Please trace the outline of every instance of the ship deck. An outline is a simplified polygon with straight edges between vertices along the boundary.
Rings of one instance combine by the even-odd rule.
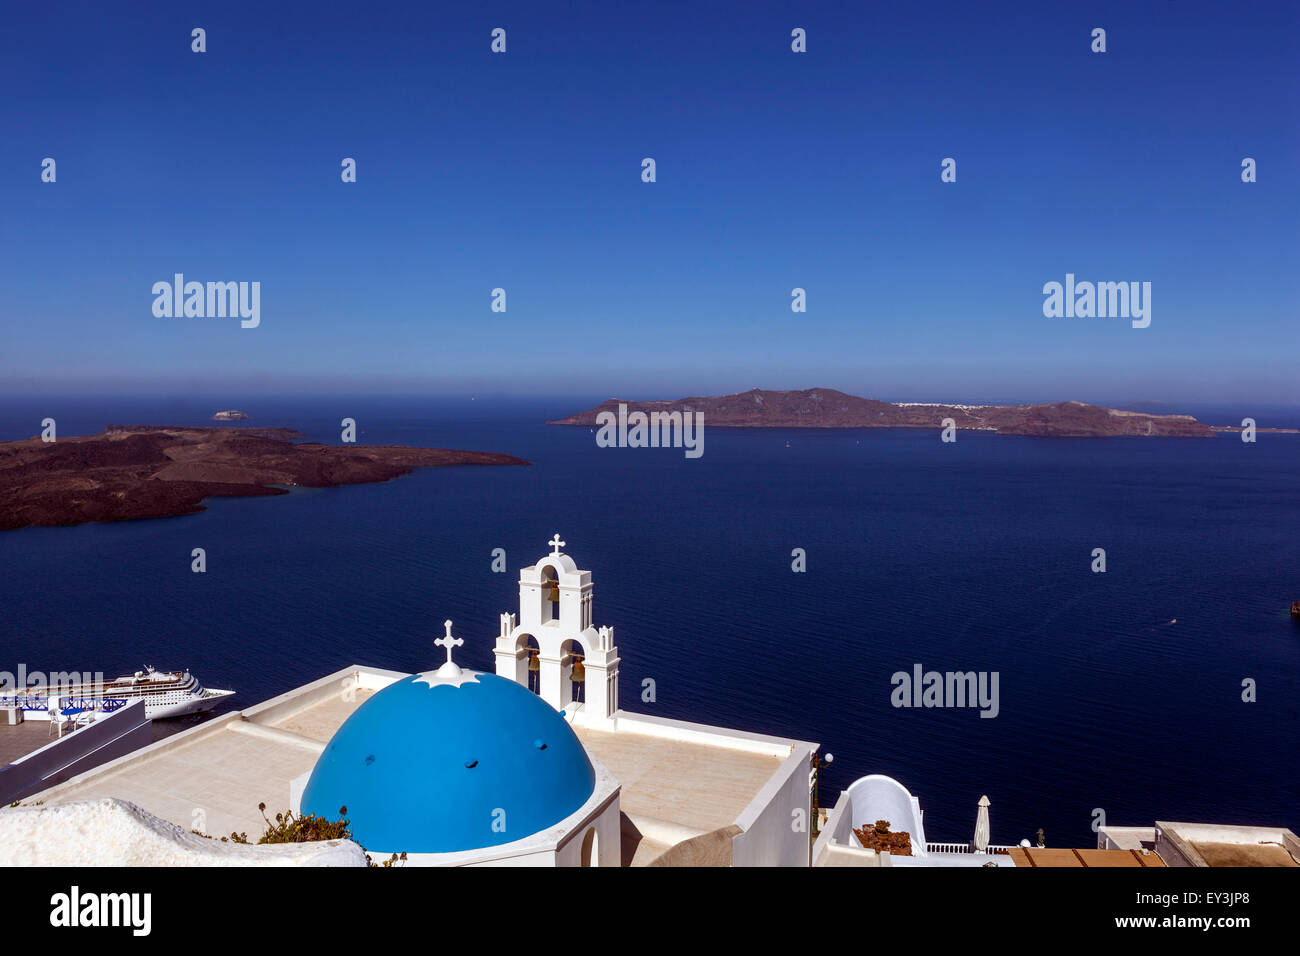
[[[191,677],[183,680],[179,679],[169,680],[136,682],[129,679],[122,679],[101,684],[81,684],[58,688],[60,696],[90,696],[98,694],[108,696],[124,693],[153,692],[162,692],[170,690],[182,690],[193,686],[197,682]]]

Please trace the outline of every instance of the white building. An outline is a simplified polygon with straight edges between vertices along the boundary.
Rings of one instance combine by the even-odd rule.
[[[842,792],[820,831],[813,852],[813,866],[992,867],[1012,867],[1016,864],[1008,854],[1012,847],[989,843],[989,801],[986,795],[978,803],[973,839],[966,843],[936,843],[927,841],[920,801],[903,785],[889,776],[872,774],[858,779]],[[864,847],[856,832],[881,820],[889,822],[891,833],[906,833],[910,838],[911,855],[896,855]]]

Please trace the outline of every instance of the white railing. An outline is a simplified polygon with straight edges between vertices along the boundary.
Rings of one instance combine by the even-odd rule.
[[[940,843],[926,842],[927,853],[948,853],[971,854],[976,852],[972,843]],[[1011,849],[1011,846],[990,844],[985,852],[991,854],[1004,853]]]

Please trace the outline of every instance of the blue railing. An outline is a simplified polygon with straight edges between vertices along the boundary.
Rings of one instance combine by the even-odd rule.
[[[125,706],[128,700],[120,698],[57,697],[58,709],[92,710],[105,713],[115,712]],[[15,707],[25,711],[45,713],[50,709],[51,699],[47,697],[15,696],[13,697],[0,697],[0,708]]]

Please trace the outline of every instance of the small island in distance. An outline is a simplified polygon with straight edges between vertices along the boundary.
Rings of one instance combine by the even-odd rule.
[[[1107,408],[1076,401],[1022,405],[976,405],[929,403],[894,403],[857,397],[834,389],[816,388],[790,391],[756,390],[724,396],[685,398],[671,401],[624,401],[611,398],[597,407],[547,424],[595,426],[600,412],[618,413],[620,404],[629,412],[703,412],[705,425],[725,427],[782,428],[943,428],[943,419],[952,419],[958,429],[988,430],[999,434],[1046,437],[1215,437],[1215,431],[1190,415],[1140,413]]]
[[[286,486],[324,487],[385,481],[410,473],[414,468],[459,465],[529,465],[527,461],[506,454],[400,446],[332,446],[299,440],[306,437],[288,428],[129,426],[110,425],[98,435],[61,438],[48,443],[39,438],[0,443],[0,532],[31,526],[63,526],[94,522],[177,516],[201,511],[204,497],[287,495]]]

